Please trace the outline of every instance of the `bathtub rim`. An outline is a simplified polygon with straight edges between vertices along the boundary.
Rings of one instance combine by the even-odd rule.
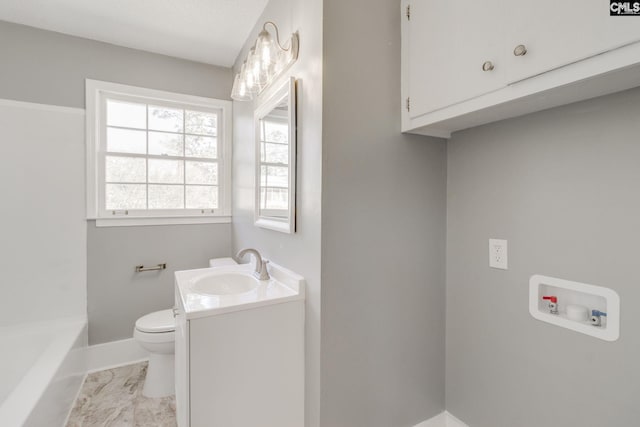
[[[21,380],[0,405],[0,420],[10,426],[20,426],[26,423],[32,413],[55,378],[67,357],[78,341],[82,341],[82,347],[86,348],[87,339],[87,318],[67,318],[46,322],[40,322],[28,325],[16,325],[16,327],[23,327],[27,330],[31,329],[35,333],[45,331],[56,334],[37,359],[34,365],[30,367]],[[86,362],[82,368],[86,376]]]

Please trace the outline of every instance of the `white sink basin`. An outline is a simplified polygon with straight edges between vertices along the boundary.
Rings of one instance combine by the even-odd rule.
[[[190,287],[193,292],[210,295],[233,295],[247,293],[257,288],[260,283],[256,278],[251,275],[240,273],[227,273],[223,274],[215,274],[205,275],[194,279]]]

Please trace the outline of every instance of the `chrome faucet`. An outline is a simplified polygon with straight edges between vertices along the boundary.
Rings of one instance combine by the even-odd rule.
[[[248,253],[252,254],[255,257],[256,263],[254,274],[254,276],[260,280],[269,280],[270,278],[267,268],[268,260],[264,260],[256,249],[248,248],[239,251],[236,258],[240,259],[244,257]]]

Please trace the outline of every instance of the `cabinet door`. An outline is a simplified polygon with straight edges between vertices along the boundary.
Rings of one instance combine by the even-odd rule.
[[[406,63],[408,67],[408,89],[411,100],[410,117],[414,118],[429,112],[455,104],[501,88],[507,84],[503,58],[504,50],[503,32],[501,0],[462,0],[456,1],[412,0],[407,3],[410,7],[410,19],[404,18],[408,29],[407,52],[409,57]],[[493,70],[483,71],[483,64],[488,61],[493,64]]]
[[[640,40],[640,17],[626,16],[609,16],[609,2],[601,0],[512,0],[506,19],[508,24],[506,54],[508,58],[508,81],[512,83],[561,67]],[[522,56],[515,56],[514,49],[518,44],[526,47],[527,53]]]

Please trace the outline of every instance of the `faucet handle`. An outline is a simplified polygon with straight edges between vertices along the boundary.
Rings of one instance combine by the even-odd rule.
[[[550,311],[550,314],[559,314],[557,300],[558,302],[558,300],[557,296],[543,296],[542,299],[544,300],[548,300],[549,302],[548,306]]]
[[[607,314],[606,312],[602,312],[596,309],[592,310],[592,315],[590,320],[592,325],[598,327],[602,327],[606,325],[606,320]]]
[[[268,272],[267,265],[270,261],[267,259],[262,259],[259,275],[259,280],[269,280],[270,276]]]

